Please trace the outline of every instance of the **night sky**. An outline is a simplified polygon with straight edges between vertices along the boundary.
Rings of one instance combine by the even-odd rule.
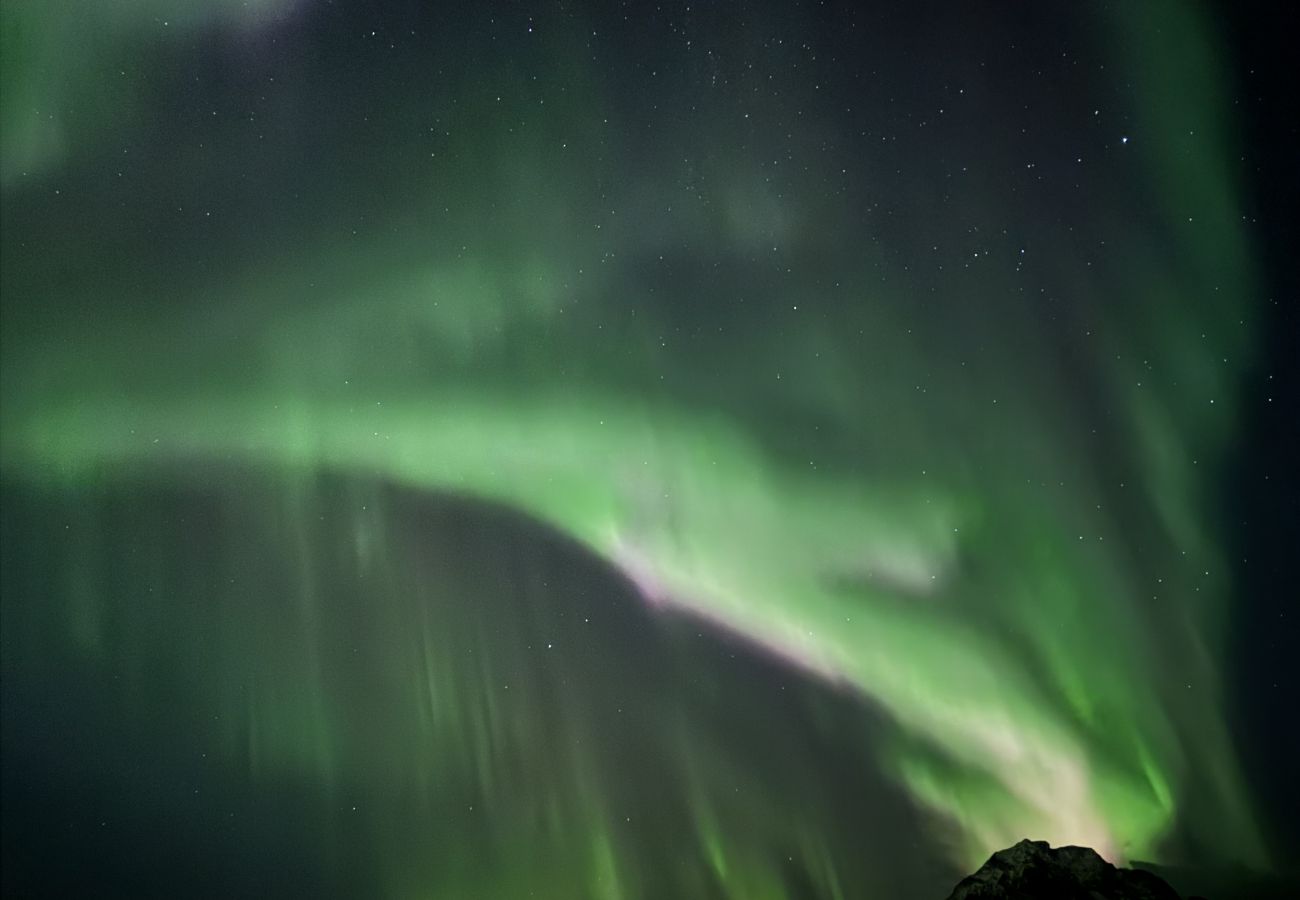
[[[1296,864],[1296,553],[1294,119],[1279,125],[1284,66],[1275,22],[1183,0],[1101,4],[580,3],[454,4],[312,0],[10,0],[0,16],[0,678],[6,896],[488,898],[928,898],[1021,837],[1092,846],[1111,860],[1272,873]]]

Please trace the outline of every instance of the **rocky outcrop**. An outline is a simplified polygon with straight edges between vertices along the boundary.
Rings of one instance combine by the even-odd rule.
[[[1046,841],[1022,840],[1013,847],[994,853],[980,869],[957,884],[947,900],[1180,900],[1179,894],[1157,875],[1143,870],[1117,868],[1104,860],[1090,848],[1069,846],[1052,849]]]

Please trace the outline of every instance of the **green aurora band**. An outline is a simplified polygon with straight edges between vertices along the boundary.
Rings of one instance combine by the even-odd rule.
[[[1159,859],[1174,827],[1243,861],[1264,863],[1224,721],[1216,643],[1232,588],[1209,513],[1213,473],[1232,438],[1234,384],[1250,361],[1253,278],[1234,182],[1218,49],[1190,4],[1124,4],[1106,40],[1127,47],[1107,79],[1135,84],[1134,116],[1148,123],[1125,150],[1131,185],[1108,188],[1088,215],[1111,239],[1103,262],[1051,229],[1019,241],[1080,296],[1075,321],[1045,326],[1019,281],[1012,239],[1004,263],[981,258],[978,288],[961,271],[927,279],[896,262],[886,243],[861,246],[847,204],[803,204],[724,156],[700,150],[696,176],[710,196],[666,212],[652,185],[667,169],[621,178],[618,139],[599,132],[618,109],[576,51],[585,28],[555,23],[543,60],[568,88],[539,118],[526,64],[495,57],[426,91],[423,118],[452,123],[433,145],[442,167],[411,175],[402,141],[367,143],[365,175],[342,175],[338,193],[259,224],[260,236],[141,227],[170,197],[204,219],[200,190],[230,179],[243,137],[200,149],[181,143],[156,173],[164,188],[125,202],[85,174],[149,116],[159,86],[119,96],[125,123],[86,114],[55,137],[24,119],[27,108],[92,106],[90,84],[132,52],[168,57],[171,45],[137,37],[152,6],[97,37],[98,47],[39,98],[47,70],[89,30],[22,2],[5,8],[4,48],[25,47],[27,63],[6,63],[1,457],[6,485],[63,506],[71,537],[53,554],[70,573],[39,614],[5,596],[9,656],[74,655],[93,667],[163,652],[160,635],[131,637],[111,624],[126,605],[155,602],[110,586],[90,560],[105,538],[103,498],[134,484],[169,485],[256,471],[267,520],[228,527],[296,536],[298,636],[277,650],[244,633],[267,620],[218,586],[203,589],[237,624],[220,638],[247,679],[223,668],[194,690],[221,711],[224,764],[257,778],[303,778],[336,792],[363,767],[387,768],[432,811],[472,796],[499,797],[509,754],[538,740],[489,663],[470,668],[445,638],[483,627],[453,601],[495,585],[494,576],[410,588],[410,558],[384,519],[393,494],[371,486],[347,495],[349,548],[391,599],[415,591],[401,614],[378,611],[393,709],[419,710],[377,756],[341,731],[347,702],[323,686],[323,561],[312,547],[326,476],[366,479],[515,510],[576,542],[629,578],[668,636],[720,630],[849,697],[834,728],[855,733],[854,708],[889,723],[855,746],[927,811],[959,867],[1024,837],[1094,846],[1113,858]],[[382,829],[383,892],[400,896],[645,896],[645,846],[621,834],[608,771],[576,749],[537,790],[535,819],[487,803],[494,841],[525,850],[497,856],[431,811],[423,833],[482,863],[409,865],[418,838]],[[685,727],[662,725],[664,768],[690,814],[678,838],[730,897],[787,896],[764,842],[785,828],[812,880],[830,896],[855,896],[811,813],[733,805],[709,785],[718,775]],[[653,276],[631,278],[619,255],[681,270],[707,257],[698,297],[671,298]],[[1002,188],[972,180],[963,198],[969,208],[1000,208]],[[171,41],[203,41],[217,15],[183,19]],[[176,593],[158,536],[158,562],[136,582]],[[726,260],[761,256],[765,277],[749,280]],[[762,808],[766,834],[750,841],[736,824]],[[586,735],[577,696],[560,730]],[[804,123],[814,143],[833,128],[812,113]],[[146,705],[153,689],[137,681],[133,702]],[[360,223],[349,235],[325,211]]]

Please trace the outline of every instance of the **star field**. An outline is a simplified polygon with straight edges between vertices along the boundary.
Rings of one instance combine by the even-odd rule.
[[[6,887],[103,885],[108,895],[314,896],[598,898],[939,896],[961,874],[1020,838],[1089,845],[1113,859],[1271,867],[1279,839],[1261,826],[1259,758],[1235,708],[1233,624],[1251,584],[1223,495],[1258,407],[1273,402],[1269,260],[1258,240],[1236,61],[1211,12],[1177,3],[990,11],[933,4],[444,4],[153,0],[124,7],[16,3],[3,11],[0,163],[0,461],[3,465],[3,699]],[[1279,665],[1261,704],[1268,710],[1294,682]]]

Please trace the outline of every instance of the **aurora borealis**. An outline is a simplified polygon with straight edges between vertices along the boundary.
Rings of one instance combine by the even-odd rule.
[[[758,898],[938,897],[965,870],[1021,837],[1091,846],[1113,859],[1274,865],[1228,711],[1226,631],[1241,590],[1217,508],[1220,474],[1241,440],[1241,394],[1262,357],[1265,278],[1252,241],[1229,51],[1210,10],[1179,2],[1022,10],[1014,17],[936,6],[556,4],[452,9],[416,2],[147,2],[113,7],[15,1],[3,7],[0,168],[0,463],[3,467],[4,869],[13,886],[99,884],[105,896],[203,896]],[[66,874],[37,871],[57,852]]]

